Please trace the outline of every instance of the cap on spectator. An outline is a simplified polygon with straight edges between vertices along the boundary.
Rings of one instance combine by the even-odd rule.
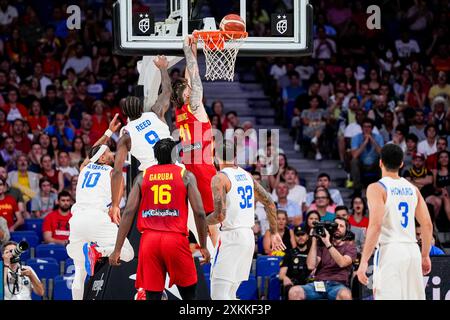
[[[294,228],[294,232],[295,236],[299,236],[304,235],[307,233],[305,229],[300,226],[298,226]]]
[[[425,160],[425,158],[424,154],[420,153],[419,154],[418,152],[414,154],[413,159],[420,158],[423,160]]]

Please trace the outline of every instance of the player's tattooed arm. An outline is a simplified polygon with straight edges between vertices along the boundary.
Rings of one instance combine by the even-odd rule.
[[[212,192],[213,196],[214,208],[214,212],[207,217],[207,221],[208,225],[214,225],[220,223],[224,221],[226,217],[226,208],[227,180],[226,176],[222,173],[219,173],[213,177],[211,183]]]
[[[194,214],[194,218],[196,225],[198,235],[199,239],[199,243],[202,248],[206,248],[207,229],[206,218],[202,200],[201,195],[198,189],[196,179],[194,175],[190,171],[185,171],[183,176],[183,180],[187,188],[188,194],[188,198],[192,208]]]
[[[155,103],[151,108],[152,111],[157,114],[160,119],[163,120],[165,114],[169,108],[170,104],[170,100],[172,93],[172,89],[171,80],[168,72],[168,68],[169,62],[165,56],[158,56],[154,61],[155,65],[160,69],[161,75],[161,80],[162,92],[158,97]]]
[[[258,202],[262,203],[265,209],[267,217],[269,221],[271,235],[277,232],[277,220],[276,207],[274,202],[270,195],[258,182],[254,181],[255,198]]]
[[[126,238],[132,226],[134,218],[139,208],[141,200],[141,188],[143,177],[143,173],[140,173],[136,178],[131,191],[129,195],[128,199],[118,231],[115,246],[113,253],[109,257],[110,264],[114,266],[120,265],[120,253]]]
[[[203,103],[203,88],[201,78],[199,72],[198,63],[195,55],[193,50],[197,50],[194,38],[192,36],[188,36],[185,40],[183,47],[186,59],[186,70],[189,76],[190,80],[190,84],[192,88],[189,100],[190,102],[190,107],[193,113],[199,121],[204,122],[208,121],[208,117],[205,109]]]

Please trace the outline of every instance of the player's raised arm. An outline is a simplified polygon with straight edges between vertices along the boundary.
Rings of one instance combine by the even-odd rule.
[[[200,122],[207,122],[209,119],[203,104],[203,88],[200,75],[198,66],[197,59],[194,53],[197,50],[196,41],[193,36],[187,36],[184,42],[183,49],[185,54],[186,62],[186,70],[189,75],[190,80],[191,90],[189,101],[190,107],[192,112],[195,116]]]
[[[109,215],[114,223],[119,224],[120,222],[120,210],[119,206],[123,188],[123,177],[122,170],[129,151],[131,148],[131,137],[127,134],[123,134],[119,140],[117,146],[113,171],[112,170],[111,184],[112,202],[111,207],[109,211]]]
[[[230,183],[224,174],[219,172],[212,178],[211,185],[213,197],[214,207],[214,212],[208,216],[206,220],[208,225],[215,225],[224,221],[226,216],[226,206],[227,208],[226,199],[226,194],[230,187]]]
[[[196,226],[199,239],[199,243],[201,248],[200,251],[204,259],[203,259],[202,263],[208,263],[210,259],[210,254],[207,248],[207,229],[206,218],[201,196],[197,186],[196,178],[190,171],[184,171],[183,179],[187,188],[189,202],[190,202],[194,214],[194,218]]]
[[[422,262],[422,269],[423,275],[428,274],[431,270],[431,261],[429,255],[431,248],[433,228],[428,208],[421,194],[417,188],[416,191],[418,199],[418,202],[415,213],[415,217],[420,225],[422,232],[421,236],[422,244],[421,248]]]
[[[254,185],[254,189],[255,197],[256,201],[258,201],[262,203],[265,209],[266,215],[269,221],[271,237],[271,244],[272,246],[271,250],[274,251],[278,250],[283,252],[286,248],[279,233],[278,234],[277,220],[276,207],[274,202],[270,195],[258,182],[253,179]]]
[[[119,120],[118,121],[119,114],[116,113],[110,123],[109,126],[108,130],[102,135],[102,137],[94,143],[93,147],[98,146],[96,145],[106,144],[109,140],[113,133],[117,131],[119,128],[121,124]],[[90,161],[90,160],[87,156],[86,158],[83,162],[80,167],[80,172]]]
[[[368,265],[368,262],[378,242],[381,231],[382,223],[385,211],[386,192],[379,182],[368,185],[367,192],[367,196],[369,211],[369,225],[366,234],[366,238],[357,274],[359,281],[366,286],[368,283],[368,279],[366,273]]]
[[[132,226],[133,221],[136,214],[139,208],[141,200],[141,188],[143,177],[143,173],[140,173],[136,178],[132,189],[129,195],[126,207],[124,211],[123,217],[121,223],[120,223],[116,241],[114,250],[112,254],[110,255],[109,260],[110,265],[115,266],[120,265],[120,253],[126,238]]]
[[[168,70],[169,63],[166,57],[164,56],[159,56],[154,60],[154,64],[157,66],[161,73],[161,80],[162,92],[158,97],[155,103],[151,108],[151,112],[152,111],[157,114],[160,119],[165,122],[164,116],[168,109],[170,105],[170,101],[172,93],[172,89],[171,80],[169,75]]]

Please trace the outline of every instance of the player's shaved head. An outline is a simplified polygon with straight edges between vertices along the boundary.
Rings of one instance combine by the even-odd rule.
[[[138,119],[142,114],[143,110],[143,103],[141,99],[135,96],[129,96],[122,100],[121,103],[121,107],[124,114],[132,120]]]
[[[172,152],[176,146],[178,144],[170,138],[166,138],[158,141],[153,148],[155,157],[160,165],[169,164],[173,163],[174,162],[172,158]]]
[[[397,145],[390,143],[391,144],[387,144],[382,148],[381,153],[381,161],[386,170],[392,172],[398,172],[398,171],[402,165],[403,161],[403,152],[401,148]]]

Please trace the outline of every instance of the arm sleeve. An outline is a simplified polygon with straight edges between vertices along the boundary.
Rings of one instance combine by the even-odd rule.
[[[51,217],[52,215],[51,214],[47,215],[44,219],[42,228],[42,232],[51,231],[49,232],[53,231],[51,229]]]

